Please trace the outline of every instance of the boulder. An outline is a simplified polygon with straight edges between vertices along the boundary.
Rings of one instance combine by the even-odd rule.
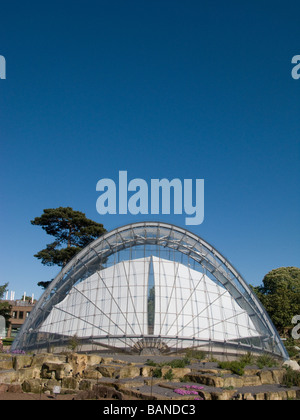
[[[138,376],[140,376],[140,368],[139,368],[135,366],[127,366],[120,368],[120,369],[118,373],[120,379],[127,378],[134,378]]]
[[[87,368],[83,373],[82,377],[85,379],[92,379],[97,380],[101,378],[102,376],[102,375],[99,371],[99,370],[92,368]]]
[[[66,377],[62,379],[61,383],[63,388],[73,389],[72,390],[78,389],[78,382],[76,378],[72,377]]]
[[[35,379],[40,377],[40,369],[37,367],[30,367],[26,368],[22,368],[17,371],[16,372],[16,376],[18,381],[21,383],[27,379]]]
[[[84,370],[87,368],[88,364],[88,357],[86,354],[82,354],[72,353],[71,354],[67,356],[67,361],[72,367],[73,371],[73,375],[79,375],[81,376]]]
[[[290,359],[286,361],[285,361],[283,365],[284,366],[289,367],[294,370],[298,371],[300,370],[300,366],[299,365],[295,360],[290,360]]]
[[[0,360],[0,370],[6,370],[13,369],[13,359],[11,358],[7,358],[3,360]]]
[[[18,380],[18,375],[16,371],[14,370],[6,370],[4,371],[0,371],[0,383],[10,383],[14,382]]]
[[[251,387],[254,386],[260,386],[262,384],[261,381],[260,377],[257,375],[252,375],[254,376],[247,375],[242,378],[243,382],[243,386],[247,386]]]
[[[34,356],[28,355],[17,355],[13,357],[13,368],[16,370],[18,370],[25,367],[29,367],[32,365],[33,357]]]
[[[64,363],[59,361],[55,362],[50,361],[45,363],[42,366],[41,373],[41,377],[44,378],[49,379],[54,378],[57,380],[64,379],[62,378],[66,377],[72,376],[73,369],[71,365],[68,363]]]
[[[88,355],[87,356],[87,363],[88,367],[94,366],[100,364],[102,360],[102,357],[98,355],[92,354]]]
[[[238,376],[228,376],[223,378],[223,385],[222,387],[226,388],[230,387],[237,388],[242,387],[244,384],[244,380],[242,377]]]
[[[274,380],[273,378],[272,371],[268,370],[261,370],[258,374],[259,377],[261,381],[262,385],[269,384],[274,384]]]
[[[0,383],[0,394],[8,391],[8,387],[9,385],[4,383]]]
[[[161,370],[162,372],[162,378],[170,370],[172,370],[172,372],[174,379],[178,379],[182,378],[187,375],[191,373],[191,369],[189,368],[172,368],[168,366],[164,367],[163,366]]]
[[[43,384],[41,380],[42,379],[26,379],[22,384],[22,389],[24,392],[39,393],[43,392]]]
[[[279,384],[281,384],[283,381],[284,376],[286,372],[286,370],[284,369],[272,369],[272,374],[274,382],[274,383]]]
[[[116,372],[116,367],[112,366],[106,366],[98,365],[96,369],[100,372],[103,377],[108,377],[113,378]]]

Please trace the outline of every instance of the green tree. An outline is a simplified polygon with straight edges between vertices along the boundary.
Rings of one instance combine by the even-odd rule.
[[[271,271],[264,277],[262,286],[252,287],[255,292],[267,311],[275,326],[278,330],[281,333],[292,327],[291,321],[294,315],[300,314],[300,269],[296,267],[282,267]]]
[[[79,211],[75,211],[70,207],[61,207],[53,209],[45,209],[42,215],[31,221],[31,224],[39,226],[55,239],[52,243],[46,245],[46,248],[33,255],[37,258],[45,265],[50,266],[56,265],[63,267],[83,248],[91,242],[105,233],[106,231],[103,225],[86,218],[85,214]],[[39,285],[45,288],[51,282],[40,282]]]
[[[0,302],[0,315],[2,315],[5,319],[8,327],[8,321],[11,316],[11,305],[7,302],[3,301],[5,302]],[[6,291],[7,291],[8,283],[5,284],[1,286],[0,284],[0,299],[2,299]]]

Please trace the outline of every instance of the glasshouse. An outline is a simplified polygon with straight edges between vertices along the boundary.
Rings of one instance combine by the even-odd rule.
[[[220,355],[234,355],[250,351],[254,353],[271,353],[279,358],[288,359],[286,351],[271,320],[251,289],[235,268],[213,247],[198,236],[182,228],[170,224],[158,222],[140,222],[118,228],[102,236],[83,249],[68,263],[51,283],[37,303],[14,341],[12,349],[32,350],[61,349],[68,346],[70,339],[76,337],[82,351],[119,352],[145,354],[149,352],[169,354],[184,351],[191,348]]]

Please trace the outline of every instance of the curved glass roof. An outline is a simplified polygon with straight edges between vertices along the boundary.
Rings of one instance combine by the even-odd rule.
[[[55,278],[39,300],[13,343],[13,349],[26,349],[43,348],[51,342],[55,345],[66,343],[70,336],[76,335],[83,343],[132,351],[153,345],[164,349],[177,351],[189,347],[213,346],[250,351],[270,352],[280,357],[289,358],[275,328],[263,307],[240,274],[217,250],[197,235],[176,226],[159,222],[140,222],[117,228],[94,241],[76,255]]]

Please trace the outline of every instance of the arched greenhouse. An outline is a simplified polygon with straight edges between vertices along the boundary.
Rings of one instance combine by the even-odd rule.
[[[257,353],[266,352],[286,360],[288,356],[275,328],[265,310],[245,281],[232,265],[213,247],[198,236],[182,228],[159,222],[139,222],[118,228],[100,237],[78,253],[62,270],[51,283],[36,305],[14,341],[12,349],[34,350],[61,349],[67,346],[70,339],[75,336],[84,351],[144,353],[148,351],[170,354],[192,348],[227,356],[250,352]]]

